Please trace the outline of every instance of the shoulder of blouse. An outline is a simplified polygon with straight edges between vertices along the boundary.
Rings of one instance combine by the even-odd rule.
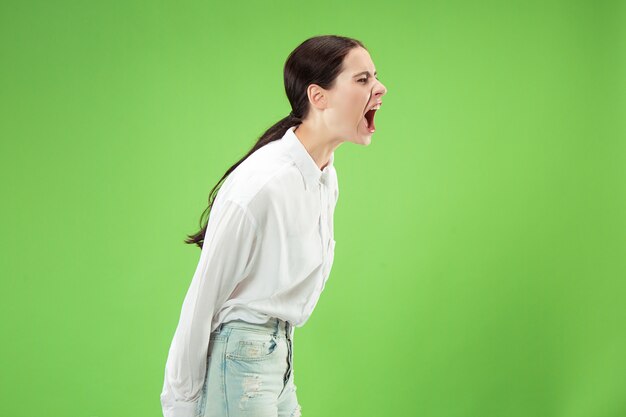
[[[223,184],[218,193],[218,197],[223,203],[230,202],[238,204],[251,219],[257,228],[263,225],[268,213],[274,206],[273,202],[276,202],[283,198],[289,198],[293,196],[293,190],[284,184],[297,184],[302,180],[300,173],[293,161],[289,160],[273,161],[269,168],[264,166],[260,167],[248,166],[241,170],[234,170]]]

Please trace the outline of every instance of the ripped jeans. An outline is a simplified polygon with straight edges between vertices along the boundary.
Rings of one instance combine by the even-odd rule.
[[[211,334],[207,359],[207,371],[197,412],[198,417],[237,417],[244,416],[267,417],[300,417],[301,410],[297,399],[293,373],[293,327],[290,323],[277,318],[271,318],[269,322],[262,324],[254,324],[239,320],[235,320],[223,323]]]

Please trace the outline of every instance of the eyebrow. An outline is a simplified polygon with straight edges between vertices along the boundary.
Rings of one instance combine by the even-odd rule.
[[[353,75],[353,77],[359,76],[363,74],[366,74],[368,77],[372,75],[371,74],[369,71],[363,71]],[[377,74],[376,70],[374,73],[374,76],[378,75]]]

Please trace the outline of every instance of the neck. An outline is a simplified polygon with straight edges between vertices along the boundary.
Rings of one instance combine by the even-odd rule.
[[[294,133],[303,145],[320,170],[322,170],[328,165],[331,155],[341,142],[335,140],[328,135],[316,128],[312,128],[306,121],[303,122],[294,129]]]

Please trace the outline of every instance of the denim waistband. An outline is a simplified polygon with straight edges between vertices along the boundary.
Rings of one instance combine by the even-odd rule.
[[[237,319],[220,324],[217,331],[221,331],[224,327],[248,329],[258,331],[266,331],[273,334],[281,334],[291,338],[293,335],[293,325],[287,321],[272,316],[266,323],[252,323]]]

